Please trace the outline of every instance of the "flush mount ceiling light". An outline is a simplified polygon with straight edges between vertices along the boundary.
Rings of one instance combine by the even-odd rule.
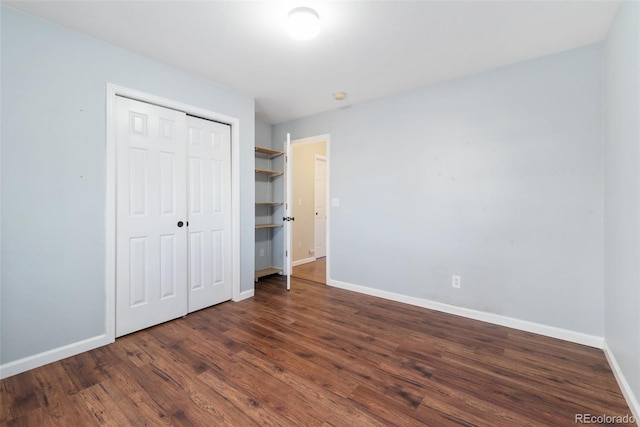
[[[299,7],[291,10],[288,15],[287,24],[287,28],[290,35],[297,40],[308,40],[316,37],[320,29],[319,14],[314,10],[307,7]]]

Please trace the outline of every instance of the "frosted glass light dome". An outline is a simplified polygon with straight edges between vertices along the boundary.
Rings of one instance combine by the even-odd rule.
[[[307,7],[300,7],[293,9],[289,12],[287,22],[287,28],[290,35],[297,40],[308,40],[316,37],[320,29],[319,14],[314,10]]]

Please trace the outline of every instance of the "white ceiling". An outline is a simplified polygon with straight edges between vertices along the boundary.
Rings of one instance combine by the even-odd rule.
[[[310,0],[289,1],[49,1],[3,1],[6,5],[190,72],[253,97],[256,101],[256,114],[259,119],[273,124],[362,102],[411,89],[604,40],[619,4],[615,1],[325,1]],[[321,34],[311,41],[301,42],[290,39],[283,28],[288,10],[298,6],[311,6],[319,12],[322,24]],[[347,99],[341,102],[333,100],[331,94],[337,91],[347,92]]]

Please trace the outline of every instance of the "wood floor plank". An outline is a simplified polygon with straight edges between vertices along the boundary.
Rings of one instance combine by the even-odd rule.
[[[262,404],[257,400],[227,380],[224,374],[210,370],[197,375],[203,382],[214,389],[246,416],[252,419],[254,423],[260,426],[267,426],[271,427],[280,426],[292,425],[292,421],[282,415],[279,410],[271,408]]]
[[[289,344],[284,346],[281,341],[265,338],[265,346],[260,346],[247,350],[248,351],[266,358],[271,361],[296,374],[309,380],[319,386],[335,394],[347,398],[360,383],[360,382],[347,376],[336,376],[334,370],[316,363],[304,347],[293,346]]]
[[[163,401],[157,397],[162,393],[157,393],[154,388],[148,390],[144,388],[144,380],[135,374],[144,372],[143,367],[147,365],[135,366],[134,371],[128,367],[115,370],[109,373],[109,377],[113,383],[123,394],[127,396],[135,406],[137,411],[147,420],[153,419],[158,426],[173,425],[170,414],[178,410],[173,406],[174,402],[170,403],[169,407],[164,407],[156,400]]]
[[[162,371],[163,375],[172,379],[172,383],[169,388],[173,387],[174,391],[172,395],[175,402],[181,402],[178,406],[192,408],[188,415],[191,419],[187,424],[193,426],[235,426],[239,425],[248,426],[253,425],[253,420],[238,409],[223,396],[200,380],[197,375],[205,370],[192,371],[188,366],[169,359],[160,359],[153,363],[154,367]]]
[[[578,370],[575,365],[558,364],[552,366],[542,360],[532,358],[520,353],[507,352],[503,355],[497,356],[490,353],[483,354],[465,346],[449,346],[449,341],[436,338],[431,338],[431,345],[441,348],[448,348],[439,356],[444,359],[447,367],[457,367],[456,372],[466,372],[461,377],[480,376],[487,381],[496,377],[501,378],[504,384],[519,390],[521,394],[526,394],[538,395],[540,391],[545,390],[543,395],[566,400],[568,404],[573,403],[576,410],[585,409],[580,407],[580,402],[589,400],[592,410],[602,410],[616,413],[622,408],[612,405],[606,394],[611,391],[599,384],[599,374],[603,368],[593,369],[593,365],[584,365]],[[426,353],[422,348],[422,338],[416,338],[414,344],[422,356]],[[402,353],[405,348],[400,348],[398,352]],[[587,370],[591,375],[584,375]]]
[[[1,427],[18,427],[27,426],[50,427],[61,427],[78,426],[89,427],[98,426],[88,411],[84,410],[82,401],[78,398],[72,397],[64,404],[55,404],[45,408],[41,407],[26,413],[19,417],[0,423]]]
[[[142,335],[138,334],[135,338],[131,335],[120,338],[112,345],[112,349],[115,355],[121,359],[128,361],[136,366],[142,366],[152,361],[154,356],[145,350],[146,342],[141,341]]]
[[[323,387],[318,387],[318,384],[311,379],[289,371],[281,366],[281,365],[243,351],[239,355],[240,358],[260,368],[289,387],[291,390],[295,390],[303,395],[308,399],[314,402],[314,406],[325,416],[332,413],[334,422],[340,419],[348,420],[350,425],[367,426],[383,426],[381,422],[358,408],[350,404],[346,398],[332,393]]]
[[[359,385],[350,397],[354,403],[382,419],[387,425],[400,426],[418,426],[423,424],[418,419],[413,416],[416,412],[414,408],[409,408],[405,405],[391,401],[384,395],[364,385]]]
[[[60,362],[77,390],[82,390],[97,384],[108,379],[103,370],[104,367],[101,363],[103,353],[103,349],[101,348],[88,352],[82,353],[74,357],[64,359]]]
[[[266,407],[281,414],[288,419],[287,425],[316,425],[322,422],[324,415],[315,405],[314,401],[305,399],[298,391],[292,390],[280,381],[259,368],[238,358],[234,358],[230,360],[220,361],[217,366],[219,367],[219,374],[235,387],[251,398],[252,404]]]
[[[0,414],[0,422],[6,422],[12,419],[20,417],[41,407],[44,399],[39,394],[39,389],[33,378],[33,371],[29,371],[22,374],[2,380],[1,397],[0,401],[2,410]]]
[[[147,424],[140,414],[136,411],[136,407],[130,399],[122,394],[113,384],[111,380],[106,380],[86,388],[79,392],[83,402],[89,412],[91,413],[98,425],[109,426],[146,426]]]
[[[200,415],[198,409],[190,409],[187,397],[178,389],[166,386],[167,376],[150,363],[139,367],[122,369],[117,372],[112,373],[113,383],[124,393],[130,396],[130,400],[136,405],[141,415],[145,417],[150,425],[174,425],[185,426],[193,425],[196,421],[194,414]]]
[[[114,344],[85,353],[0,381],[0,426],[212,426],[435,426],[574,426],[575,413],[631,415],[602,350],[352,292],[293,278],[291,291],[286,292],[283,279],[275,276],[259,280],[254,298],[235,303],[224,303],[118,339]]]

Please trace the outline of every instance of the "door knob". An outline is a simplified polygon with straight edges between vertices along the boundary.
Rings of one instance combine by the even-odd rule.
[[[182,227],[184,225],[183,221],[178,221],[177,225],[178,227]]]

